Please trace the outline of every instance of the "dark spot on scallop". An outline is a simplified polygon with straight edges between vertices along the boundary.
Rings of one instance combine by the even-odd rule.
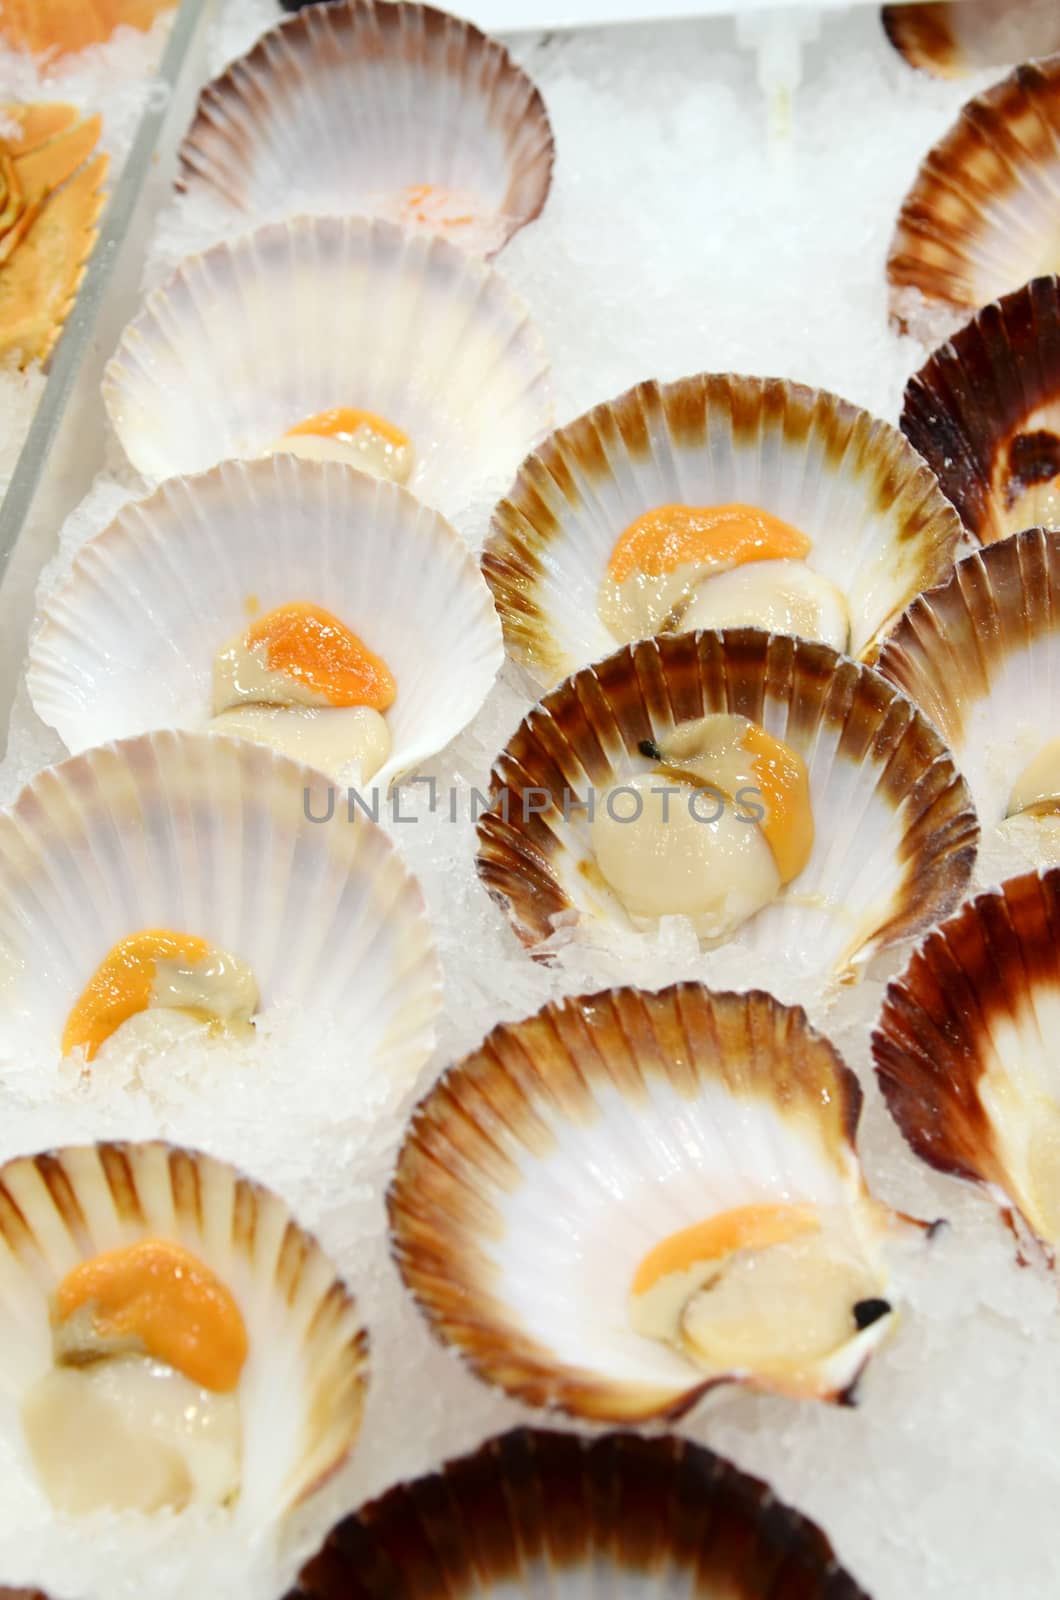
[[[869,1298],[857,1302],[853,1308],[853,1314],[856,1326],[859,1332],[864,1330],[891,1313],[892,1308],[890,1303],[882,1298]]]
[[[1010,509],[1021,495],[1035,485],[1048,482],[1060,476],[1060,437],[1046,429],[1016,435],[1009,448],[1009,472],[1006,487],[1006,502]]]
[[[662,762],[663,758],[662,753],[658,746],[652,740],[646,739],[639,742],[638,748],[641,754],[646,758],[655,762]]]

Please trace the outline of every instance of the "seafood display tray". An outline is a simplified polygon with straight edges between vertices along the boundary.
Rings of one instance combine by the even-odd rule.
[[[275,940],[270,960],[321,981],[271,1018],[258,1057],[222,1062],[190,1048],[163,1063],[124,1059],[120,1081],[31,1054],[0,1072],[0,1162],[60,1145],[163,1139],[238,1169],[279,1196],[349,1284],[367,1339],[364,1426],[350,1459],[294,1519],[279,1560],[213,1515],[94,1521],[87,1541],[71,1517],[21,1530],[0,1513],[0,1583],[39,1582],[55,1600],[186,1600],[194,1594],[278,1600],[335,1521],[355,1507],[504,1436],[496,1453],[519,1464],[527,1427],[586,1434],[589,1412],[553,1413],[485,1381],[440,1343],[402,1277],[402,1238],[420,1226],[418,1171],[406,1158],[413,1107],[444,1071],[548,1007],[576,1009],[602,990],[703,984],[749,1016],[800,1005],[860,1083],[865,1099],[857,1144],[870,1191],[914,1227],[895,1326],[849,1407],[729,1388],[651,1428],[711,1449],[817,1524],[871,1600],[1041,1600],[1060,1591],[1060,1560],[1052,1527],[1060,1477],[1055,1421],[1060,1338],[1056,1283],[1040,1262],[1021,1265],[993,1204],[919,1162],[905,1145],[875,1081],[871,1040],[888,984],[909,960],[910,938],[825,1002],[784,947],[741,940],[704,952],[681,918],[665,918],[650,940],[599,935],[555,947],[553,964],[531,960],[475,875],[475,819],[493,766],[536,697],[511,660],[469,726],[417,769],[434,787],[402,786],[381,816],[403,916],[372,910],[387,937],[328,922],[325,868],[308,874],[290,946]],[[995,70],[952,84],[916,74],[888,46],[873,0],[771,1],[775,34],[756,0],[614,0],[614,4],[469,0],[469,15],[504,38],[543,95],[555,135],[556,173],[545,210],[505,245],[493,265],[541,332],[559,425],[639,385],[717,373],[736,390],[768,378],[817,387],[895,424],[906,384],[931,347],[888,324],[887,250],[901,203],[924,156]],[[59,737],[36,718],[22,670],[40,575],[148,492],[108,424],[99,392],[103,369],[144,298],[201,239],[171,198],[177,151],[202,86],[281,16],[277,0],[182,0],[151,105],[107,213],[98,251],[0,516],[0,726],[13,706],[0,782],[3,806],[58,757]],[[435,945],[444,985],[434,1053],[407,1078],[361,1070],[359,982],[365,967],[388,1005],[400,1006],[384,976],[392,945],[428,986]],[[480,552],[499,496],[515,492],[509,475],[445,506],[462,559]],[[232,889],[250,854],[213,852],[209,807],[195,842],[204,885],[216,861],[251,927],[259,902]],[[234,758],[247,815],[268,814],[269,752]],[[89,924],[94,907],[72,875],[56,874],[55,926]],[[564,1205],[523,1210],[531,1245],[563,1250]],[[408,607],[423,655],[457,655],[462,616],[434,629]],[[181,793],[182,735],[159,734],[164,797]],[[667,1132],[651,1120],[625,1128],[623,1159],[666,1146]],[[972,893],[1019,869],[999,851],[981,853]],[[848,1135],[852,1076],[818,1092]],[[318,846],[355,852],[348,829],[315,828]],[[132,513],[146,568],[151,568],[151,517]],[[260,852],[261,880],[286,847],[267,837]],[[325,520],[303,496],[298,508],[325,544]],[[680,1445],[635,1445],[662,1462]],[[794,91],[781,118],[769,92]],[[86,702],[106,717],[105,685]],[[225,583],[207,571],[211,602]],[[130,919],[115,906],[114,939]],[[0,1425],[0,1470],[11,1470]],[[338,1024],[326,1012],[349,994]]]

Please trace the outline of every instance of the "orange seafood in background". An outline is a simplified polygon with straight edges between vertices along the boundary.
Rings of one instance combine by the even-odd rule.
[[[13,48],[26,50],[35,55],[60,56],[77,52],[89,46],[107,41],[119,26],[130,26],[145,32],[150,29],[157,17],[175,4],[175,0],[0,0],[0,39]]]
[[[103,126],[100,115],[83,118],[75,106],[53,103],[30,105],[0,105],[0,361],[14,357],[21,366],[48,358],[75,298],[96,236],[96,225],[103,201],[102,186],[110,158],[94,152]]]

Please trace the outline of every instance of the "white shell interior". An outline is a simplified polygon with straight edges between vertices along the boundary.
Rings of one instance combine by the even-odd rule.
[[[258,1211],[250,1254],[241,1246],[235,1216],[237,1174],[231,1167],[203,1156],[197,1157],[202,1217],[197,1227],[175,1197],[164,1144],[133,1146],[138,1195],[146,1223],[136,1227],[119,1214],[95,1147],[61,1152],[85,1220],[79,1236],[72,1234],[31,1160],[7,1166],[2,1175],[35,1239],[35,1248],[17,1254],[0,1238],[0,1431],[22,1470],[21,1495],[40,1490],[22,1431],[19,1408],[28,1389],[53,1364],[48,1300],[64,1275],[85,1258],[150,1236],[175,1240],[196,1255],[226,1284],[238,1303],[247,1331],[250,1349],[237,1392],[243,1436],[242,1488],[231,1515],[248,1536],[264,1528],[310,1485],[322,1464],[308,1454],[312,1375],[306,1347],[306,1334],[335,1281],[335,1269],[318,1250],[294,1298],[289,1302],[279,1256],[291,1215],[277,1196],[258,1190]],[[355,1337],[359,1324],[352,1305],[341,1311],[335,1329],[338,1339]]]
[[[344,802],[320,775],[246,741],[163,732],[93,750],[41,773],[0,817],[0,1046],[4,1054],[33,1046],[57,1052],[66,1017],[101,961],[120,938],[157,926],[200,936],[247,961],[258,982],[262,1010],[292,1001],[323,1016],[340,1017],[375,1070],[409,1084],[431,1051],[441,985],[421,891],[385,834],[362,815],[350,824]]]
[[[391,668],[399,693],[386,715],[392,755],[372,781],[381,788],[450,741],[482,706],[504,657],[499,624],[486,584],[462,540],[450,525],[397,486],[339,466],[280,456],[252,464],[227,463],[199,478],[170,480],[149,500],[130,505],[79,552],[69,579],[47,602],[31,651],[29,688],[40,717],[57,729],[70,751],[160,728],[209,729],[214,658],[255,617],[286,603],[306,601],[331,611]]]
[[[557,668],[546,675],[549,683],[613,652],[618,643],[598,615],[600,590],[617,537],[647,512],[672,503],[698,507],[741,503],[763,509],[798,529],[813,542],[805,565],[827,578],[846,598],[851,630],[849,653],[858,656],[883,625],[896,617],[922,585],[916,549],[900,542],[896,512],[881,511],[875,501],[875,479],[850,450],[837,465],[828,459],[825,437],[812,432],[798,444],[787,441],[765,416],[760,434],[748,442],[734,437],[728,417],[712,418],[707,442],[694,447],[668,435],[654,437],[649,455],[629,456],[614,430],[610,472],[598,476],[580,468],[572,450],[563,454],[579,493],[576,507],[552,484],[547,472],[534,471],[533,485],[561,525],[540,555],[544,570],[533,589],[544,615]]]
[[[551,411],[547,358],[527,313],[495,272],[442,239],[407,233],[391,223],[329,217],[274,224],[185,260],[168,282],[151,293],[123,335],[104,377],[103,394],[113,425],[130,461],[149,480],[202,471],[227,458],[255,458],[296,424],[326,409],[347,406],[376,413],[411,439],[416,461],[408,486],[419,499],[446,510],[458,508],[496,476],[502,481],[549,426]]]
[[[503,244],[514,221],[504,215],[516,168],[540,159],[547,164],[548,125],[533,98],[533,85],[510,65],[505,69],[501,47],[448,17],[444,31],[422,24],[419,7],[410,4],[404,28],[387,17],[382,27],[375,6],[340,7],[337,18],[322,10],[269,31],[260,57],[234,62],[223,79],[204,90],[202,131],[194,127],[182,150],[185,183],[191,193],[205,192],[229,206],[237,219],[265,220],[289,215],[294,190],[304,213],[392,216],[395,201],[404,191],[426,185],[442,186],[474,201],[474,221],[448,233],[460,247],[490,254]]]
[[[612,1084],[595,1088],[596,1115],[581,1124],[565,1120],[542,1096],[535,1101],[535,1113],[556,1138],[552,1150],[535,1157],[521,1147],[509,1146],[523,1180],[509,1190],[486,1183],[488,1198],[503,1222],[503,1237],[479,1236],[478,1245],[497,1271],[489,1292],[511,1311],[526,1334],[546,1347],[558,1363],[614,1382],[669,1391],[675,1401],[703,1378],[696,1367],[662,1344],[635,1335],[629,1323],[629,1292],[637,1266],[653,1247],[669,1235],[720,1212],[748,1204],[800,1202],[847,1210],[871,1253],[871,1236],[855,1206],[859,1179],[852,1154],[841,1171],[811,1135],[796,1129],[766,1099],[736,1099],[715,1083],[701,1083],[694,1100],[683,1096],[664,1080],[650,1079],[647,1100],[627,1100]],[[882,1330],[875,1324],[838,1352],[828,1376],[840,1387],[852,1378]]]

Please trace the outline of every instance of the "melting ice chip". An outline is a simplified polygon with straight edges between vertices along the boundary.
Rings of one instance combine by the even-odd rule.
[[[197,1258],[175,1242],[148,1239],[101,1254],[76,1266],[60,1283],[52,1304],[53,1365],[28,1393],[23,1405],[23,1425],[35,1466],[52,1501],[62,1511],[81,1515],[102,1509],[143,1511],[178,1510],[194,1502],[223,1505],[238,1495],[241,1474],[242,1432],[237,1391],[249,1350],[242,1312],[228,1288]]]
[[[340,462],[403,485],[408,483],[413,470],[414,460],[411,442],[403,431],[382,417],[370,411],[341,407],[317,413],[296,424],[263,451],[262,456],[284,453],[311,460]]]
[[[383,714],[396,698],[397,686],[386,664],[335,616],[319,606],[299,602],[280,606],[252,624],[219,652],[214,666],[212,730],[264,742],[300,760],[332,773],[355,762],[365,782],[383,766],[391,752],[391,734]]]
[[[600,618],[618,642],[630,642],[666,630],[755,626],[823,641],[843,651],[849,642],[849,617],[845,598],[832,583],[804,563],[813,546],[805,534],[759,508],[738,504],[699,508],[674,503],[647,513],[625,530],[612,551],[599,599]]]
[[[257,1009],[260,995],[252,972],[242,960],[201,938],[162,929],[147,929],[119,941],[101,962],[68,1016],[61,1043],[64,1056],[83,1048],[87,1060],[92,1061],[105,1043],[130,1020],[146,1012],[159,1012],[160,1037],[174,1012],[197,1023],[206,1022],[235,1031],[246,1028]]]
[[[771,900],[804,869],[813,849],[814,829],[806,766],[796,752],[744,717],[716,713],[675,729],[663,747],[645,747],[655,766],[602,798],[593,824],[592,845],[601,874],[634,918],[650,919],[668,915],[688,915],[702,936],[722,939]]]

